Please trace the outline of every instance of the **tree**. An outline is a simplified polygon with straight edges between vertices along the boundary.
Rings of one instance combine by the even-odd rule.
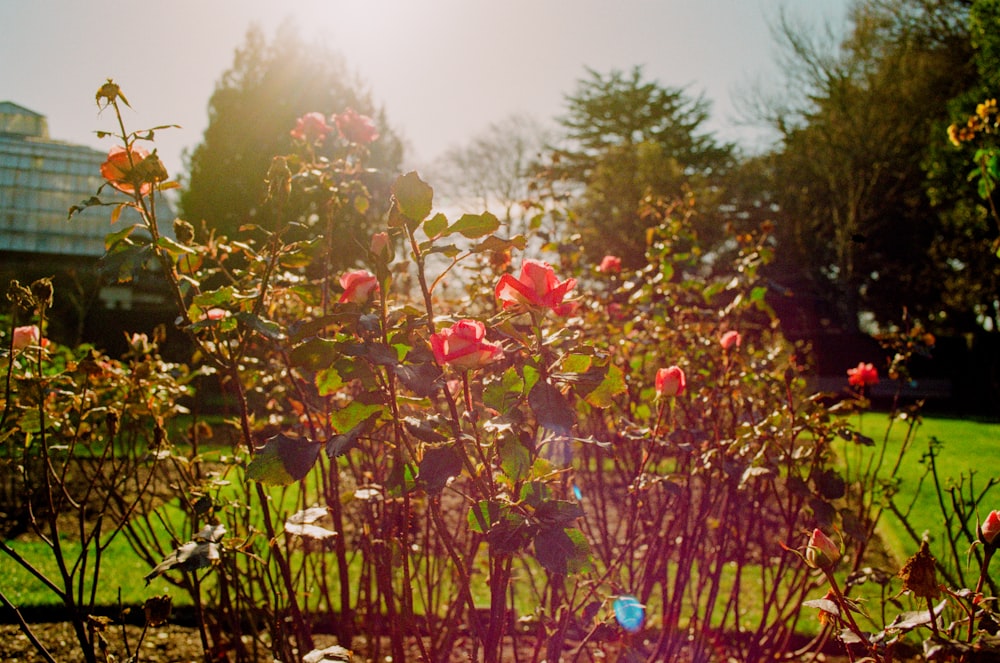
[[[595,260],[607,253],[618,254],[626,265],[637,266],[643,263],[648,222],[642,213],[643,201],[651,197],[671,199],[683,197],[687,192],[706,193],[713,191],[732,162],[732,146],[718,144],[711,134],[701,132],[709,111],[708,103],[701,99],[691,99],[682,89],[661,87],[658,83],[644,80],[641,66],[628,73],[613,71],[606,75],[590,69],[586,78],[580,80],[574,93],[566,97],[567,111],[558,121],[564,132],[562,147],[555,150],[548,176],[552,181],[564,183],[581,194],[571,208],[578,221],[585,252]]]
[[[292,144],[289,132],[303,114],[316,111],[329,115],[350,107],[359,113],[375,117],[381,137],[370,146],[372,165],[385,172],[381,178],[372,178],[366,183],[386,195],[375,195],[374,200],[388,199],[387,184],[397,169],[402,155],[401,143],[387,126],[383,112],[376,112],[371,99],[358,82],[349,78],[343,58],[324,47],[303,43],[291,25],[286,23],[279,29],[270,44],[258,27],[251,28],[242,47],[237,49],[232,68],[224,73],[209,102],[209,124],[200,143],[187,157],[189,181],[181,200],[184,217],[197,225],[202,222],[229,235],[245,223],[262,223],[266,211],[262,204],[266,176],[274,156],[290,153]]]
[[[937,141],[932,144],[926,164],[929,195],[942,221],[941,232],[935,243],[935,254],[940,265],[939,284],[943,303],[950,315],[950,322],[961,332],[1000,332],[1000,275],[996,252],[997,243],[1000,239],[1000,219],[995,217],[995,210],[1000,203],[1000,194],[994,189],[989,202],[979,191],[980,178],[975,160],[976,151],[985,147],[997,148],[996,136],[984,136],[960,145],[953,145],[945,139],[947,125],[953,122],[962,126],[983,101],[996,98],[1000,92],[1000,0],[976,0],[969,9],[968,34],[973,50],[970,62],[975,66],[975,74],[969,81],[969,86],[948,103],[948,116],[936,125]],[[983,138],[995,141],[992,145],[983,142]]]
[[[843,42],[828,49],[784,18],[778,29],[788,56],[783,69],[790,74],[785,88],[798,90],[799,105],[772,105],[770,119],[783,138],[773,158],[773,188],[780,211],[778,229],[781,279],[798,272],[806,286],[833,311],[839,328],[858,330],[860,314],[870,312],[879,323],[890,324],[901,319],[903,306],[925,320],[940,314],[940,299],[934,274],[940,263],[931,261],[939,223],[926,195],[923,164],[948,100],[962,87],[969,74],[967,39],[961,37],[962,2],[925,2],[921,0],[884,0],[858,3],[852,11],[852,29]]]
[[[501,220],[510,223],[514,220],[514,208],[528,197],[531,182],[542,151],[548,139],[548,132],[537,119],[523,114],[515,114],[491,125],[467,144],[449,149],[438,162],[436,179],[444,196],[458,202],[468,202],[479,207],[478,211],[499,206],[502,210]]]

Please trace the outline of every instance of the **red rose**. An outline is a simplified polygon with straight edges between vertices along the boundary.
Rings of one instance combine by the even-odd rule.
[[[862,387],[874,385],[879,382],[878,371],[871,363],[865,363],[861,362],[856,368],[848,369],[847,372],[849,384],[858,387]]]
[[[510,274],[503,274],[496,287],[496,297],[502,302],[505,309],[530,310],[553,309],[558,315],[566,315],[572,311],[572,307],[567,303],[563,303],[564,298],[575,286],[576,280],[571,278],[559,283],[551,266],[544,262],[527,258],[523,263],[519,279]]]
[[[296,127],[289,132],[294,139],[312,143],[323,140],[332,129],[328,124],[324,115],[317,112],[309,112],[297,119]]]
[[[441,365],[448,364],[462,370],[471,370],[480,368],[503,357],[502,348],[497,344],[485,340],[485,325],[478,320],[461,320],[450,327],[432,335],[430,341],[436,361]]]
[[[672,366],[668,368],[662,368],[657,371],[655,382],[655,387],[656,391],[659,396],[677,396],[683,394],[686,387],[686,377],[682,369],[676,366]]]
[[[602,260],[597,271],[608,274],[618,274],[621,270],[621,260],[618,256],[606,255]]]
[[[734,346],[738,348],[741,344],[741,335],[736,331],[728,331],[721,336],[720,343],[724,350],[728,350]]]
[[[378,282],[375,276],[366,270],[355,270],[344,273],[340,278],[340,284],[345,289],[339,301],[343,303],[347,302],[361,304],[367,302],[373,291],[378,289]]]
[[[347,108],[343,113],[337,114],[333,118],[339,133],[345,139],[352,143],[369,144],[378,138],[379,134],[371,118],[357,113],[352,108]]]
[[[134,194],[136,185],[139,184],[140,195],[147,195],[152,189],[154,179],[143,174],[150,170],[144,162],[151,156],[146,150],[134,146],[127,150],[122,146],[115,146],[110,149],[106,160],[100,167],[101,175],[116,189],[129,195]]]
[[[987,516],[980,529],[983,542],[987,544],[993,544],[997,539],[1000,534],[1000,511],[993,510]]]

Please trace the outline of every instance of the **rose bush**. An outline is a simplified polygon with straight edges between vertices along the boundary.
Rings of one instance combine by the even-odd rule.
[[[178,430],[184,445],[168,446],[153,427],[150,457],[170,462],[169,500],[138,503],[119,525],[149,566],[147,578],[165,578],[190,596],[210,656],[250,661],[262,650],[279,660],[298,660],[313,649],[317,623],[372,659],[441,661],[456,655],[495,663],[530,644],[529,661],[617,656],[622,660],[772,660],[787,653],[805,597],[832,585],[820,608],[833,623],[866,640],[852,616],[842,574],[862,573],[878,516],[874,476],[850,473],[840,459],[871,441],[807,390],[797,355],[774,323],[761,270],[773,254],[769,224],[744,229],[708,263],[691,220],[697,209],[650,198],[641,212],[652,221],[647,264],[623,278],[595,278],[593,265],[548,229],[531,238],[515,234],[488,211],[451,220],[435,210],[433,188],[413,172],[394,180],[388,213],[356,268],[341,274],[324,262],[342,239],[338,231],[373,202],[365,183],[367,148],[379,133],[370,119],[348,110],[332,117],[348,150],[342,159],[319,158],[312,152],[327,116],[302,116],[295,152],[274,159],[265,201],[272,223],[245,228],[236,239],[177,232],[177,243],[161,237],[155,210],[134,190],[132,203],[148,233],[117,232],[107,241],[112,258],[133,253],[155,257],[177,307],[177,325],[190,339],[199,382],[218,401],[222,416]],[[539,202],[525,228],[558,227],[559,198]],[[206,429],[228,443],[209,466],[203,442]],[[117,112],[120,90],[102,86],[98,97]],[[305,220],[285,212],[301,202],[323,214]],[[856,386],[870,386],[875,368],[862,364]],[[597,271],[616,275],[621,267],[609,255]],[[355,639],[379,623],[386,638]],[[118,138],[129,147],[143,134],[122,131]],[[132,181],[130,174],[108,171],[108,182]],[[813,532],[803,551],[785,545]],[[843,532],[843,551],[823,532]],[[992,513],[983,524],[982,537],[992,536]],[[148,345],[135,338],[133,353],[147,353]],[[518,273],[510,270],[512,255],[523,257]]]

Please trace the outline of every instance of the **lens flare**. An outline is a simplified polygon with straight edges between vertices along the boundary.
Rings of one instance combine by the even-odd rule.
[[[641,629],[644,622],[645,613],[644,607],[634,596],[628,595],[622,595],[615,599],[613,606],[616,619],[621,626],[628,632],[633,633]]]

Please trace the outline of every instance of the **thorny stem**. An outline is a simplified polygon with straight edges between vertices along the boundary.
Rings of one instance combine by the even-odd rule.
[[[983,588],[987,579],[988,573],[988,568],[992,558],[997,548],[988,544],[985,551],[984,557],[980,569],[980,575],[973,593],[973,601],[977,597],[981,596]],[[971,642],[974,632],[974,611],[969,610],[968,640]]]
[[[831,570],[827,569],[821,569],[827,579],[834,594],[842,616],[846,616],[847,622],[852,633],[868,646],[870,651],[872,648],[868,639],[855,621],[851,609],[838,584]],[[871,651],[873,657],[876,656],[875,652]],[[932,620],[933,618],[933,609],[932,611]]]

